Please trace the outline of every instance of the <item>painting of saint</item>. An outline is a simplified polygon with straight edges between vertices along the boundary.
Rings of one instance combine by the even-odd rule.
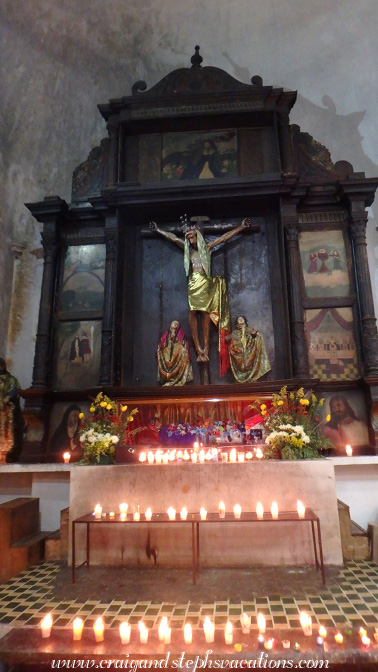
[[[75,321],[61,322],[59,326],[58,339],[57,372],[56,385],[58,389],[84,389],[98,384],[101,340],[101,320],[95,321]]]
[[[340,297],[349,296],[350,286],[347,261],[347,256],[342,231],[305,231],[300,233],[299,241],[304,280],[307,296],[311,298]]]
[[[305,328],[308,344],[308,353],[311,377],[327,380],[355,380],[359,375],[358,364],[353,327],[353,315],[351,307],[343,308],[330,308],[307,310],[305,314]]]
[[[162,181],[175,180],[207,179],[237,176],[237,142],[236,131],[232,130],[220,130],[222,131],[195,133],[172,133],[163,135],[162,176]]]
[[[65,257],[61,301],[61,310],[65,312],[74,311],[102,310],[103,306],[104,281],[105,269],[105,245],[101,244],[99,245],[92,245],[70,246]]]
[[[322,434],[332,443],[333,447],[332,453],[336,455],[346,456],[346,445],[351,446],[354,455],[363,454],[369,454],[376,451],[370,445],[369,429],[368,429],[366,408],[363,397],[358,393],[344,393],[326,394],[322,413],[326,414],[326,422],[322,424]]]

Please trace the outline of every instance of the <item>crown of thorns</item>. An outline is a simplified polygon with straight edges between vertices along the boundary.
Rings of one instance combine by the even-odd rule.
[[[196,230],[199,228],[197,224],[193,224],[189,223],[187,219],[187,215],[185,215],[180,217],[180,220],[182,225],[182,229],[184,234],[188,233],[189,231]]]

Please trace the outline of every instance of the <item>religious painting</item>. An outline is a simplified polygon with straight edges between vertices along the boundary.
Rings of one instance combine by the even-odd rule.
[[[58,390],[71,389],[82,389],[97,386],[99,377],[102,321],[86,321],[69,321],[60,323],[58,335],[57,370],[56,385]]]
[[[374,449],[369,448],[370,443],[368,415],[364,396],[361,392],[355,391],[329,392],[324,395],[325,401],[322,408],[321,425],[321,430],[324,437],[328,438],[332,445],[331,453],[337,456],[349,456],[374,453]]]
[[[54,405],[51,416],[48,446],[48,457],[52,460],[62,462],[64,453],[69,452],[71,456],[70,461],[76,461],[81,458],[83,453],[80,441],[80,421],[79,414],[82,412],[86,413],[89,406],[88,402],[80,403],[58,403]]]
[[[205,179],[228,177],[234,177],[238,175],[237,162],[237,135],[236,130],[222,130],[211,132],[170,133],[163,136],[162,161],[162,181],[178,180]]]
[[[353,313],[350,307],[343,308],[332,308],[314,309],[305,311],[305,327],[308,344],[308,352],[311,377],[323,380],[353,380],[359,377],[359,372],[353,326]]]
[[[307,296],[311,298],[340,297],[348,296],[350,292],[350,287],[346,251],[342,231],[306,231],[299,234],[299,241],[304,280]]]
[[[61,305],[61,310],[65,312],[74,311],[103,310],[103,302],[105,267],[105,244],[99,244],[97,245],[90,245],[70,246],[65,257],[62,288]]]

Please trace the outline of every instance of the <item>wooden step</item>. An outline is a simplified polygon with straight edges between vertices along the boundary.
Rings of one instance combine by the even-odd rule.
[[[41,533],[40,529],[39,498],[17,498],[0,504],[0,547],[2,551],[2,556],[0,566],[0,582],[6,581],[37,562],[44,559],[44,550],[46,533]]]
[[[369,533],[356,523],[351,520],[349,506],[338,499],[338,511],[339,515],[342,550],[344,560],[367,560],[371,558],[371,547]]]

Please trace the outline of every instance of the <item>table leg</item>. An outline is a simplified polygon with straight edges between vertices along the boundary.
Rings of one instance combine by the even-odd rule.
[[[72,522],[72,583],[75,583],[75,522]]]
[[[317,549],[315,533],[314,521],[312,519],[311,521],[312,535],[313,539],[313,543],[315,559],[315,565],[317,570],[320,569],[320,565],[318,560]]]
[[[86,547],[86,562],[87,568],[89,568],[90,550],[90,525],[88,521],[86,524],[87,529],[86,542],[87,546]]]
[[[195,523],[196,522],[192,521],[192,577],[193,585],[196,585],[196,565],[197,561],[196,556],[196,549],[195,528]]]
[[[324,562],[323,557],[322,542],[321,537],[320,522],[321,521],[317,520],[318,542],[319,548],[320,568],[322,576],[322,581],[324,586],[326,584],[325,575]]]
[[[197,571],[199,571],[200,565],[200,552],[199,533],[199,523],[197,520],[196,524],[197,528]]]

